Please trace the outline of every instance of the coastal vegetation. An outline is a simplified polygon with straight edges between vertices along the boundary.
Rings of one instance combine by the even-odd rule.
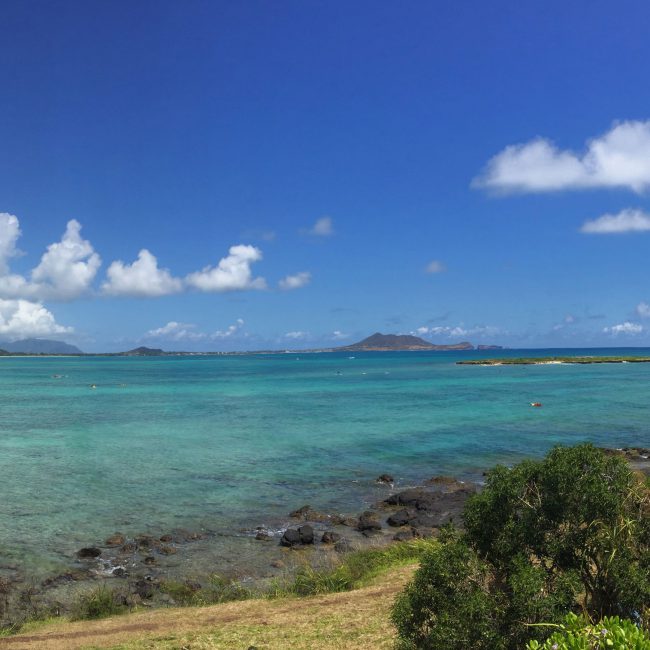
[[[490,650],[517,650],[530,641],[544,642],[551,632],[550,624],[559,625],[570,611],[596,621],[605,616],[616,616],[647,625],[650,602],[650,497],[646,486],[621,457],[609,455],[589,444],[568,448],[557,447],[542,461],[525,461],[512,468],[499,466],[488,472],[485,489],[468,500],[463,513],[464,532],[448,532],[439,545],[424,557],[413,581],[398,599],[392,614],[403,649],[442,647],[452,650],[471,648]]]
[[[645,363],[650,362],[650,357],[630,356],[552,356],[548,357],[514,358],[481,359],[477,360],[466,360],[456,361],[457,365],[486,365],[490,366],[507,365],[534,365],[557,364],[596,364],[619,363]]]

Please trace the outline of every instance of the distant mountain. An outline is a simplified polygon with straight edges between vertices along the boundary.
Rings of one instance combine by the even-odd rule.
[[[83,354],[83,352],[76,346],[59,341],[33,338],[10,342],[4,342],[0,344],[0,347],[10,353],[39,354]]]
[[[391,351],[408,350],[412,351],[419,350],[436,350],[440,351],[449,350],[466,350],[473,349],[474,346],[468,342],[463,342],[451,345],[437,345],[430,343],[419,337],[408,335],[400,335],[376,333],[359,342],[351,345],[338,348],[338,350],[345,351]]]
[[[155,349],[142,346],[125,352],[119,353],[119,356],[163,356],[167,354],[166,352],[161,349]]]

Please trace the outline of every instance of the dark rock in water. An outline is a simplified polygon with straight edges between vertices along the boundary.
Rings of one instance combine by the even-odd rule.
[[[384,502],[389,505],[394,505],[409,506],[421,510],[429,510],[434,508],[441,495],[427,490],[423,488],[413,488],[394,494],[387,498]]]
[[[164,543],[173,542],[174,540],[174,536],[170,534],[165,534],[161,536],[160,535],[159,541],[163,542]]]
[[[415,515],[415,512],[412,510],[402,509],[388,517],[387,522],[389,526],[395,527],[399,527],[407,525],[411,521]]]
[[[393,484],[394,482],[394,477],[388,474],[383,474],[378,477],[377,476],[376,482],[380,483],[389,484]]]
[[[93,559],[101,556],[102,550],[96,547],[86,547],[81,549],[77,552],[77,556],[82,559]]]
[[[324,513],[315,510],[308,504],[288,514],[290,517],[306,521],[321,522],[327,522],[336,518],[338,516]]]
[[[301,541],[300,539],[300,535],[297,529],[287,529],[284,533],[279,543],[283,546],[292,547],[300,545]]]
[[[379,521],[377,514],[371,511],[366,511],[359,517],[357,525],[357,529],[362,532],[366,531],[377,530],[381,530],[381,524]]]
[[[141,578],[135,582],[134,587],[135,593],[143,599],[149,599],[153,597],[155,589],[151,581],[145,578]]]
[[[348,516],[344,517],[343,516],[337,524],[342,525],[353,528],[356,528],[358,521],[358,519],[354,517]]]
[[[330,531],[325,531],[322,536],[321,542],[325,544],[335,544],[341,540],[341,535],[337,533]]]
[[[393,541],[408,541],[414,539],[415,535],[414,531],[411,529],[407,529],[409,530],[404,530],[400,531],[393,536]]]
[[[139,548],[150,549],[155,549],[159,547],[162,543],[157,539],[150,535],[139,535],[134,538],[136,543]]]
[[[334,545],[334,550],[339,553],[345,553],[351,551],[352,547],[349,541],[343,538]]]
[[[442,486],[447,490],[451,490],[460,489],[466,487],[464,483],[455,478],[450,476],[441,475],[432,477],[425,482],[427,485],[431,485]]]
[[[111,536],[105,540],[105,544],[110,547],[122,546],[126,541],[126,539],[124,535],[120,533],[116,533]]]
[[[272,541],[275,537],[267,531],[263,530],[259,530],[256,535],[255,539],[257,540],[264,541]]]
[[[128,542],[119,549],[118,553],[121,555],[128,555],[132,554],[136,552],[138,548],[137,544],[134,542]]]
[[[127,572],[124,568],[120,567],[116,567],[112,572],[112,575],[116,577],[125,577],[127,576]]]
[[[314,532],[312,527],[308,525],[304,525],[296,529],[287,529],[284,533],[279,543],[284,546],[293,547],[312,544],[314,543]]]
[[[156,560],[154,556],[148,556],[144,558],[143,563],[146,565],[152,565],[156,564]]]
[[[165,555],[169,555],[176,554],[179,550],[175,547],[168,545],[161,544],[161,545],[156,548],[157,552],[158,552]]]
[[[300,538],[301,543],[305,545],[312,544],[314,543],[314,531],[312,527],[308,525],[304,525],[300,527],[299,526],[298,531]]]

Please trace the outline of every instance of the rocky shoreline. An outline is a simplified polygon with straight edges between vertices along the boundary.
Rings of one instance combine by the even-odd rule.
[[[263,587],[269,580],[291,576],[300,565],[331,566],[338,554],[366,547],[437,535],[441,527],[450,523],[458,525],[465,501],[481,487],[449,476],[435,476],[415,487],[397,485],[392,476],[385,474],[374,480],[381,497],[370,507],[356,514],[321,512],[307,504],[289,512],[283,525],[274,530],[264,526],[236,532],[236,543],[254,545],[252,552],[262,556],[267,569],[250,576],[215,566],[214,570],[235,588],[242,588],[242,582]],[[214,545],[220,533],[176,529],[159,535],[141,534],[129,537],[119,532],[112,533],[100,544],[79,548],[68,570],[37,582],[26,580],[17,571],[0,577],[0,627],[15,625],[29,617],[68,614],[81,594],[101,585],[118,590],[124,606],[177,606],[170,588],[169,562],[173,558],[183,567],[182,557],[190,554],[193,548]],[[650,474],[650,449],[626,448],[605,452],[623,456],[634,469]],[[189,565],[180,583],[185,592],[202,589],[209,576],[196,580]]]

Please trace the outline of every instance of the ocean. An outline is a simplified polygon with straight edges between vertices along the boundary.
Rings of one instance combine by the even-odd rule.
[[[554,445],[589,441],[606,447],[650,446],[650,364],[503,366],[461,366],[456,360],[501,356],[650,354],[648,349],[603,350],[554,350],[478,352],[314,353],[144,358],[94,357],[0,358],[0,570],[20,572],[22,576],[52,574],[70,565],[78,548],[99,543],[115,531],[159,535],[174,528],[208,531],[211,537],[192,552],[169,560],[177,571],[235,569],[242,563],[252,564],[260,542],[253,541],[256,527],[282,528],[290,511],[307,503],[322,511],[358,512],[378,499],[377,475],[393,474],[399,486],[414,485],[435,474],[448,474],[480,482],[483,470],[497,463],[511,464],[527,457],[540,457]],[[543,408],[530,408],[532,401],[542,402]]]

